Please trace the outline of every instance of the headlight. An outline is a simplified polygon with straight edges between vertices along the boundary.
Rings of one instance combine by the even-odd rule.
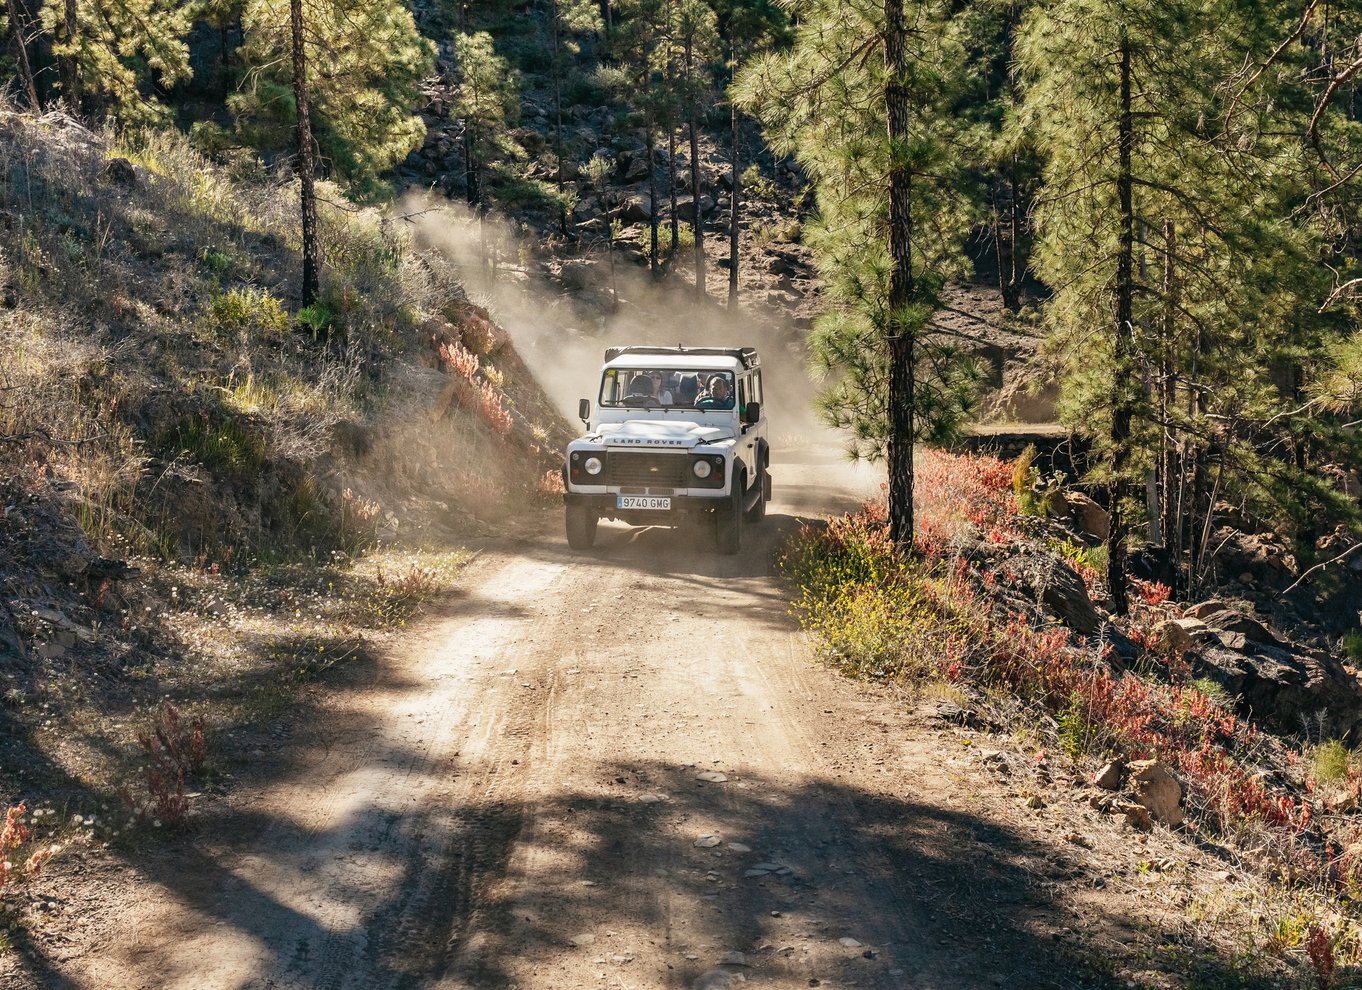
[[[693,465],[693,471],[696,477],[702,479],[708,478],[712,473],[712,465],[706,460],[696,460]]]
[[[593,456],[585,459],[584,466],[587,473],[594,476],[600,474],[603,468],[603,463],[600,458]]]

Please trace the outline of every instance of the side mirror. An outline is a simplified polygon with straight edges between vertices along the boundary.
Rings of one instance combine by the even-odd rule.
[[[590,400],[583,398],[579,400],[578,416],[585,423],[589,423],[591,406]]]
[[[759,422],[761,415],[760,403],[756,401],[748,402],[745,409],[744,421],[749,425]]]

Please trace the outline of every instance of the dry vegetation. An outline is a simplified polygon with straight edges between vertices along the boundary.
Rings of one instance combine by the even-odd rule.
[[[321,213],[325,274],[320,303],[297,309],[297,209],[290,177],[247,158],[227,167],[210,164],[176,134],[99,134],[59,114],[25,117],[0,104],[0,679],[7,730],[0,768],[0,809],[11,807],[0,906],[0,951],[42,920],[44,905],[13,893],[54,846],[129,840],[188,825],[232,775],[248,772],[287,730],[313,682],[363,668],[423,605],[448,594],[467,553],[457,545],[538,496],[566,429],[506,341],[438,259],[412,250],[400,223],[352,207],[332,188]],[[440,355],[467,354],[457,369]]]
[[[1113,877],[1139,896],[1131,901],[1144,916],[1145,937],[1102,950],[1074,943],[1087,956],[1104,956],[1103,966],[1153,986],[1355,986],[1362,975],[1362,915],[1362,832],[1355,817],[1362,788],[1362,760],[1340,740],[1321,743],[1308,725],[1295,735],[1264,731],[1214,682],[1199,678],[1181,652],[1161,648],[1154,628],[1181,611],[1161,585],[1145,584],[1130,618],[1086,639],[1016,593],[1015,554],[1042,546],[1046,523],[1021,511],[1025,486],[1014,484],[1015,465],[984,457],[928,452],[919,463],[920,554],[910,561],[889,540],[884,502],[800,531],[781,560],[798,590],[798,610],[825,658],[852,676],[905,684],[919,696],[943,704],[963,746],[989,744],[1023,751],[1022,772],[1011,778],[1030,815],[1047,817],[1056,842],[1083,846],[1097,887]],[[1096,769],[1108,760],[1153,758],[1170,768],[1182,786],[1186,822],[1148,837],[1149,818],[1111,816],[1113,799],[1092,785]],[[1104,598],[1098,572],[1080,545],[1066,548],[1095,602]],[[1076,918],[1095,894],[1070,884]],[[1009,758],[998,753],[984,764],[1007,773]]]

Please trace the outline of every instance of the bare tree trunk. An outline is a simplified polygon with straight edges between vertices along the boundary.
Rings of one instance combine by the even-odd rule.
[[[63,88],[63,96],[71,113],[80,117],[82,110],[82,100],[79,73],[75,53],[59,57],[59,65]],[[65,42],[74,46],[78,35],[77,0],[64,0],[64,22]]]
[[[1161,335],[1158,399],[1161,431],[1159,471],[1160,475],[1159,540],[1167,555],[1168,565],[1165,575],[1171,587],[1176,590],[1181,541],[1177,516],[1179,480],[1182,473],[1179,456],[1180,442],[1173,419],[1176,402],[1175,351],[1177,344],[1177,322],[1178,288],[1174,258],[1177,248],[1176,226],[1167,220],[1164,226],[1164,254],[1165,262],[1163,291],[1165,300],[1164,317]]]
[[[21,16],[17,0],[7,0],[13,37],[22,82],[32,110],[37,113],[41,108],[29,59],[26,33],[28,24],[27,19]]]
[[[553,87],[555,114],[554,141],[555,156],[557,161],[556,187],[558,192],[560,231],[565,238],[568,233],[568,214],[563,196],[563,154],[561,77],[559,0],[551,0],[550,5],[552,58],[553,62]]]
[[[728,281],[728,307],[731,311],[736,308],[738,299],[740,234],[739,227],[741,188],[741,164],[740,160],[738,114],[736,103],[730,101],[731,121],[731,176],[732,182],[730,206],[730,227],[729,231],[730,261]],[[736,72],[736,52],[734,62]]]
[[[670,270],[676,258],[679,247],[679,229],[676,152],[675,125],[669,118],[668,125],[668,145],[669,159],[668,178],[670,245],[669,253],[665,268]]]
[[[647,158],[649,175],[650,239],[650,274],[655,279],[660,278],[660,264],[658,256],[659,246],[659,226],[657,212],[657,188],[655,166],[655,137],[651,125],[647,129],[646,138]]]
[[[693,214],[694,250],[696,289],[697,300],[707,298],[705,263],[704,240],[700,202],[700,175],[698,155],[698,140],[694,106],[692,105],[689,124],[690,144],[690,165]]]
[[[301,188],[302,248],[303,259],[302,302],[303,307],[312,305],[318,296],[320,260],[317,232],[317,211],[315,187],[315,173],[306,70],[305,39],[302,8],[302,0],[291,0],[293,90],[297,112],[297,140],[298,170]]]
[[[911,327],[904,324],[905,313],[915,293],[912,253],[913,218],[911,196],[912,176],[896,149],[909,138],[908,96],[905,81],[907,66],[905,46],[904,0],[885,0],[885,57],[888,76],[885,92],[888,137],[891,147],[889,181],[889,250],[891,262],[888,329],[891,366],[888,396],[890,431],[888,446],[889,478],[889,518],[891,539],[904,550],[911,550],[914,542],[914,517],[915,365],[915,342]]]
[[[1125,614],[1128,608],[1126,581],[1125,538],[1128,525],[1123,511],[1128,485],[1125,475],[1129,460],[1133,412],[1130,391],[1133,386],[1133,269],[1134,235],[1132,156],[1134,136],[1131,90],[1130,51],[1124,39],[1120,48],[1120,106],[1118,126],[1118,172],[1116,181],[1119,204],[1119,242],[1115,285],[1116,307],[1113,332],[1112,405],[1110,435],[1111,479],[1109,483],[1110,530],[1108,540],[1108,581],[1110,594],[1117,614]]]

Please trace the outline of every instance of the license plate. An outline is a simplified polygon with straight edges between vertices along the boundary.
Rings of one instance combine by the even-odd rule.
[[[659,497],[620,495],[617,499],[617,508],[623,510],[671,510],[671,497]]]

